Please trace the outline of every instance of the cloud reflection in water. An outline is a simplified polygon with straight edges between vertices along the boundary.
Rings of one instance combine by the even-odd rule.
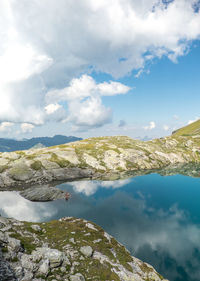
[[[174,202],[170,201],[163,208],[163,194],[165,187],[163,184],[161,189],[156,189],[156,195],[149,186],[145,193],[145,189],[138,188],[139,180],[132,179],[128,180],[102,182],[94,181],[80,181],[59,185],[63,189],[72,192],[72,198],[68,202],[60,200],[54,202],[40,203],[29,202],[16,193],[6,192],[0,192],[0,211],[2,215],[11,216],[21,220],[38,221],[57,219],[63,216],[74,216],[84,218],[95,222],[100,225],[128,248],[132,254],[150,263],[161,273],[167,278],[172,281],[199,281],[200,271],[200,226],[192,220],[192,217],[189,209],[185,209],[176,204],[177,197]],[[183,188],[182,179],[185,181],[184,177],[177,180],[176,185],[173,177],[174,187],[178,184]],[[190,195],[196,197],[197,189],[192,190],[192,180],[191,178]],[[161,176],[148,176],[148,181],[153,180],[161,179]],[[182,194],[178,194],[179,201],[183,200]],[[160,205],[156,204],[160,199]],[[167,189],[167,193],[171,192]]]
[[[0,192],[0,213],[2,216],[9,217],[14,217],[15,219],[29,221],[34,221],[32,222],[47,220],[51,218],[57,211],[56,207],[51,205],[47,203],[31,202],[27,200],[22,197],[17,192],[3,191],[5,192]]]

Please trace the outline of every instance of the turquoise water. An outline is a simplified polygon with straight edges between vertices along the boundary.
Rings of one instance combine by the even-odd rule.
[[[45,221],[53,219],[57,219],[64,216],[74,216],[84,218],[93,221],[101,226],[129,249],[133,255],[149,263],[155,267],[157,271],[172,281],[200,281],[200,178],[194,178],[178,175],[165,177],[155,174],[151,174],[130,179],[110,182],[90,181],[83,181],[75,182],[59,185],[59,188],[69,191],[73,196],[69,201],[61,200],[53,202],[41,203],[36,203],[30,202],[20,197],[18,193],[8,192],[0,192],[0,213],[5,216],[12,216],[18,219],[34,221]]]

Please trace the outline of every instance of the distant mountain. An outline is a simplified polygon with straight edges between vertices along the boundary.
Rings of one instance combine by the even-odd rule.
[[[72,142],[81,140],[81,138],[79,138],[72,136],[55,135],[54,137],[38,137],[29,139],[21,140],[8,139],[0,138],[0,152],[9,152],[19,150],[25,150],[33,148],[47,147]]]
[[[200,135],[200,120],[198,120],[194,122],[173,132],[172,135],[175,136],[187,136]]]
[[[148,136],[140,137],[141,136],[134,138],[142,141],[148,141],[153,139],[153,138]]]

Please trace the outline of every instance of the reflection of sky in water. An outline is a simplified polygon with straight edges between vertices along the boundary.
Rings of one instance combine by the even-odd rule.
[[[159,272],[172,281],[200,281],[200,212],[200,179],[197,179],[181,176],[162,177],[154,174],[134,178],[129,180],[123,180],[111,182],[82,181],[59,185],[61,189],[69,191],[73,197],[67,202],[63,200],[45,203],[32,203],[20,197],[17,193],[5,192],[0,192],[0,214],[7,216],[11,216],[23,220],[41,221],[59,218],[65,216],[73,216],[85,218],[95,222],[101,226],[121,242],[136,256],[152,264]]]

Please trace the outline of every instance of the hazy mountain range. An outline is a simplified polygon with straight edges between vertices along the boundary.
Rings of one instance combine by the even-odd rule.
[[[9,152],[19,150],[26,150],[32,148],[43,147],[47,147],[76,141],[81,140],[81,138],[79,138],[72,136],[55,135],[54,137],[37,137],[29,139],[22,140],[18,140],[10,139],[0,138],[0,152]]]

